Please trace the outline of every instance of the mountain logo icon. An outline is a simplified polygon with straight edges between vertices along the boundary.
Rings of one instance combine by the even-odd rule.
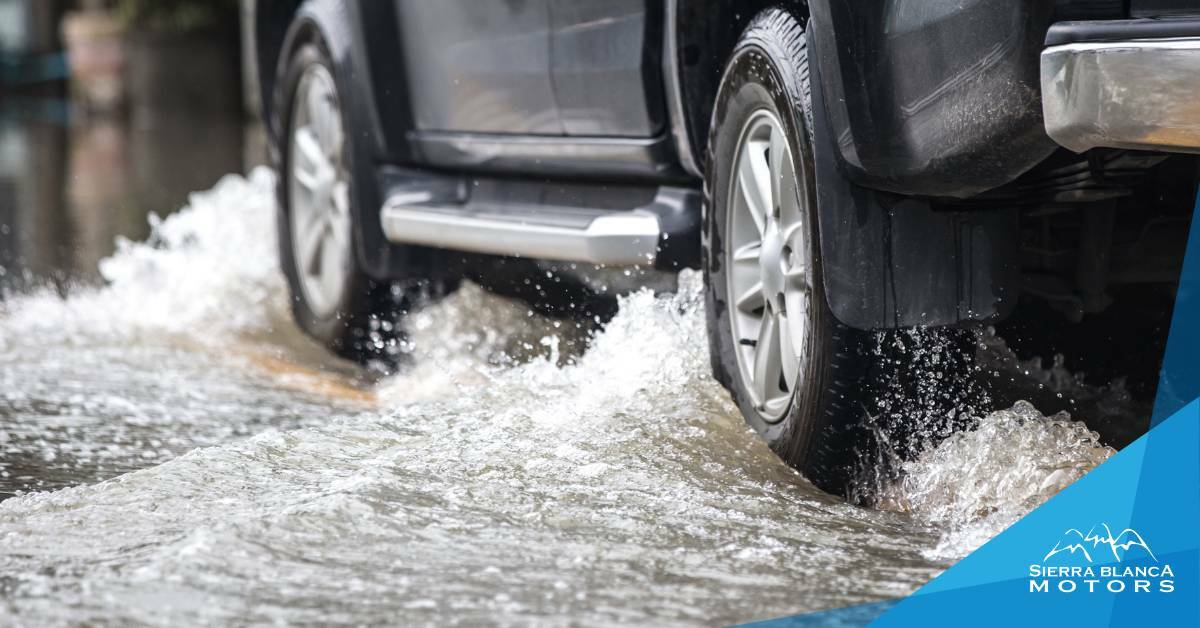
[[[1143,537],[1133,528],[1125,528],[1114,535],[1108,524],[1102,523],[1091,528],[1085,533],[1075,528],[1067,529],[1057,543],[1042,559],[1043,563],[1056,555],[1066,553],[1072,555],[1079,554],[1090,563],[1098,559],[1106,559],[1106,548],[1117,562],[1121,562],[1132,548],[1140,548],[1156,562],[1158,560]]]

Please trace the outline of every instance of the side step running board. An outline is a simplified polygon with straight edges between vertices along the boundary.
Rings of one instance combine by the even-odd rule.
[[[662,223],[663,217],[692,213],[698,217],[698,196],[695,191],[685,188],[660,187],[649,205],[627,209],[598,209],[530,203],[509,203],[498,201],[476,201],[441,203],[433,202],[428,194],[420,192],[393,193],[384,203],[381,214],[384,233],[390,242],[488,254],[616,266],[655,265],[662,241],[671,236]]]

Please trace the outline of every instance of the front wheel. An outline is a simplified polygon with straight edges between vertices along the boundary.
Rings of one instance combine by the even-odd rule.
[[[714,375],[728,390],[747,421],[783,459],[823,490],[870,502],[880,478],[890,476],[895,465],[964,425],[983,396],[973,381],[974,335],[967,329],[896,330],[867,332],[850,328],[837,321],[827,302],[820,249],[809,70],[805,31],[800,22],[783,10],[771,9],[756,16],[737,45],[722,77],[710,130],[705,183],[704,268],[709,340]]]
[[[744,416],[777,453],[819,487],[827,491],[846,494],[854,473],[856,447],[862,439],[862,382],[867,370],[865,333],[842,326],[831,313],[825,297],[819,251],[807,51],[804,30],[797,20],[782,10],[769,10],[755,18],[736,47],[722,79],[710,132],[705,197],[705,269],[710,345],[715,376],[727,387]]]

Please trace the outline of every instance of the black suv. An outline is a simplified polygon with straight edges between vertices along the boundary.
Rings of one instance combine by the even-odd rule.
[[[1197,176],[1191,158],[1170,156],[1200,148],[1200,16],[1200,3],[1188,0],[813,0],[809,2],[682,0],[259,0],[254,8],[259,80],[278,183],[280,251],[299,326],[337,352],[361,359],[388,347],[392,315],[411,304],[414,292],[443,293],[464,277],[551,309],[569,307],[699,267],[704,273],[713,370],[748,420],[785,459],[826,490],[843,491],[875,387],[867,381],[880,356],[867,345],[880,330],[920,327],[960,330],[1000,320],[1031,294],[1075,322],[1110,307],[1116,285],[1170,283],[1179,258],[1154,242],[1177,243]],[[973,343],[950,344],[966,356]]]

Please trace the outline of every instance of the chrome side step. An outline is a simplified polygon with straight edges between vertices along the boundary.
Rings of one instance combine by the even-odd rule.
[[[659,216],[677,214],[689,204],[696,204],[695,191],[684,188],[660,187],[649,205],[628,209],[598,209],[526,203],[510,203],[495,201],[435,202],[428,193],[406,192],[391,194],[380,212],[385,237],[391,242],[478,253],[615,266],[645,266],[654,264],[664,235]]]

